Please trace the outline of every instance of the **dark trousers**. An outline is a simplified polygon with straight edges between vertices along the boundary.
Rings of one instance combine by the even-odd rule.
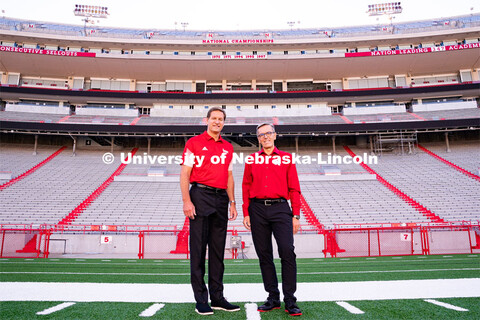
[[[196,214],[195,219],[190,220],[190,257],[191,283],[196,302],[203,303],[208,303],[208,291],[210,292],[210,297],[212,301],[217,301],[223,299],[223,292],[224,256],[228,219],[228,196],[226,191],[217,192],[195,186],[192,186],[190,190],[191,200],[195,207]],[[204,280],[205,272],[206,250],[208,244],[208,290]]]
[[[258,256],[265,290],[269,293],[269,297],[278,300],[280,295],[279,293],[277,276],[273,258],[272,237],[272,232],[277,243],[282,269],[282,289],[285,302],[296,302],[295,292],[297,280],[296,255],[294,251],[293,226],[292,223],[292,212],[287,202],[277,203],[269,206],[251,201],[249,207],[249,212],[253,242]]]

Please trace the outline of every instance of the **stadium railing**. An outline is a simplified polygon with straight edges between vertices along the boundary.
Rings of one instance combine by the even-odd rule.
[[[326,232],[326,238],[323,251],[325,257],[365,257],[409,255],[451,254],[474,253],[480,248],[480,231],[479,226],[469,225],[443,225],[439,224],[435,225],[396,226],[392,227],[348,228],[334,229]]]

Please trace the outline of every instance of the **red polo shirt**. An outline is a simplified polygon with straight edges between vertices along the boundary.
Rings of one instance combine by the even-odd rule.
[[[284,198],[291,201],[292,211],[294,215],[300,215],[300,195],[301,191],[296,167],[292,160],[292,154],[281,151],[275,147],[273,153],[269,156],[262,150],[256,153],[258,157],[264,158],[263,164],[254,162],[250,164],[246,162],[242,186],[243,194],[243,212],[244,216],[249,216],[248,208],[251,198],[266,199]],[[276,155],[283,159],[288,161],[273,161]],[[270,157],[269,163],[264,159]],[[256,157],[254,152],[251,156]]]
[[[196,182],[202,184],[217,188],[227,189],[228,171],[232,170],[233,147],[231,144],[220,137],[217,141],[206,132],[191,138],[187,142],[182,157],[182,165],[192,167],[190,178],[190,183]]]

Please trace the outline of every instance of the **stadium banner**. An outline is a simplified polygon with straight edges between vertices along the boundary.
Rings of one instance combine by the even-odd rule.
[[[475,43],[461,44],[458,45],[441,47],[424,48],[414,49],[390,50],[375,51],[363,52],[349,52],[345,53],[345,58],[356,57],[360,57],[383,56],[391,56],[409,54],[411,54],[437,52],[452,51],[468,49],[476,49],[480,48],[480,42]]]
[[[468,44],[456,45],[447,46],[435,47],[412,49],[390,50],[375,51],[369,52],[359,52],[345,53],[345,57],[355,57],[378,56],[385,56],[400,55],[415,54],[437,52],[453,51],[460,50],[469,49],[480,48],[480,43],[472,43]]]
[[[7,46],[0,46],[0,52],[7,52],[26,53],[30,54],[51,55],[60,56],[83,57],[96,57],[96,53],[86,52],[64,51],[51,50],[41,49],[26,48],[22,48]]]
[[[228,59],[232,60],[239,59],[267,59],[267,55],[211,55],[211,59]]]

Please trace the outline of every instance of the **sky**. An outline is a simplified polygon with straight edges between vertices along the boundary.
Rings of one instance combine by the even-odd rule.
[[[107,19],[99,19],[94,24],[102,26],[148,29],[184,29],[184,22],[186,30],[202,30],[206,31],[223,30],[272,30],[296,28],[317,28],[326,29],[335,27],[383,24],[388,22],[387,17],[371,17],[366,13],[369,4],[385,3],[391,1],[361,0],[233,0],[225,1],[211,0],[207,1],[193,0],[19,0],[0,0],[0,11],[2,16],[52,22],[83,25],[82,18],[73,15],[74,4],[98,5],[108,7],[109,15]],[[399,22],[441,18],[480,12],[480,2],[476,0],[400,0],[404,12],[394,17],[393,22]],[[291,27],[287,22],[295,22]]]

